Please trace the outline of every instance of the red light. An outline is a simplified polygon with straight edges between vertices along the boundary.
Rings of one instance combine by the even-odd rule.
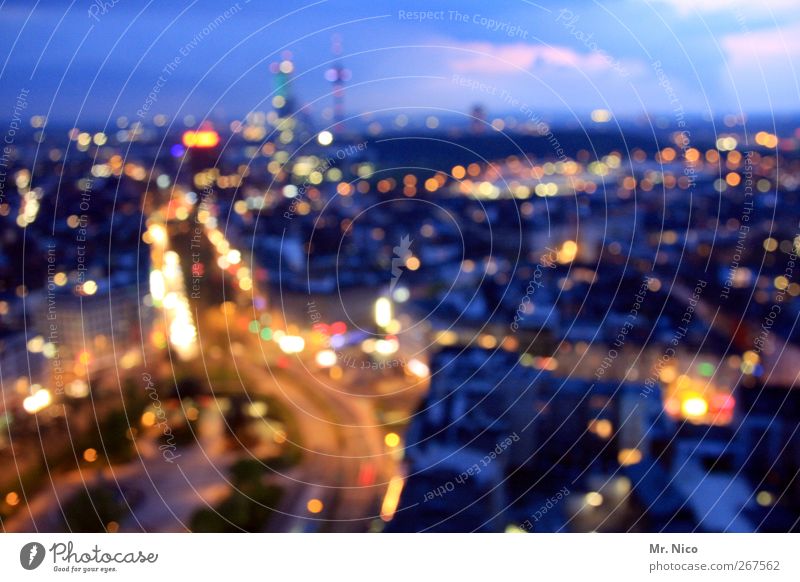
[[[331,324],[330,329],[332,335],[338,335],[346,333],[347,327],[344,322],[339,321]]]
[[[358,484],[363,487],[375,484],[376,470],[373,464],[368,463],[361,465],[359,472],[358,479]]]
[[[195,131],[191,130],[183,133],[182,140],[185,147],[190,148],[212,148],[218,145],[220,140],[219,134],[213,130],[199,130]]]
[[[724,394],[715,394],[712,398],[712,408],[720,411],[724,411],[728,412],[733,410],[735,406],[735,400],[732,395]]]

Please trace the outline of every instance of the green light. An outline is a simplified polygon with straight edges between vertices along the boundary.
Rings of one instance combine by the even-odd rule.
[[[250,332],[254,333],[255,334],[259,333],[260,327],[260,323],[256,320],[252,320],[249,324],[248,328]]]
[[[272,331],[269,327],[265,327],[261,330],[260,334],[261,338],[266,341],[270,341],[272,338]]]
[[[703,362],[697,365],[697,369],[699,374],[706,377],[712,377],[715,371],[715,366],[708,362]]]

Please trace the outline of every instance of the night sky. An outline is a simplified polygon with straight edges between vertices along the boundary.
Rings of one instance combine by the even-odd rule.
[[[103,123],[120,115],[134,116],[168,64],[180,55],[180,64],[164,77],[150,113],[232,119],[253,110],[268,109],[274,86],[268,66],[289,49],[294,63],[292,90],[299,103],[309,103],[309,115],[316,116],[331,105],[330,86],[323,76],[330,64],[332,36],[337,33],[343,42],[342,61],[352,74],[346,93],[346,114],[415,112],[464,113],[478,101],[491,112],[511,112],[523,102],[544,112],[569,118],[603,107],[620,117],[636,118],[646,112],[669,112],[678,107],[696,114],[794,112],[800,102],[800,90],[792,63],[800,54],[800,14],[795,0],[757,0],[742,2],[723,0],[610,0],[603,2],[460,1],[280,2],[238,0],[146,2],[139,0],[93,0],[14,0],[0,3],[0,44],[4,58],[0,72],[0,119],[10,119],[18,92],[30,90],[28,111],[64,124]],[[408,17],[409,11],[434,11],[434,18],[423,22]],[[454,81],[454,74],[469,80],[467,86]]]

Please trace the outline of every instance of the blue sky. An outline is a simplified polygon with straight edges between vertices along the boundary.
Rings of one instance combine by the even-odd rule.
[[[621,117],[635,117],[646,112],[668,113],[680,106],[688,113],[795,112],[800,102],[797,74],[793,67],[800,56],[800,11],[795,0],[608,0],[604,2],[462,1],[354,1],[178,0],[174,1],[106,0],[107,9],[98,8],[103,0],[14,0],[0,3],[0,118],[10,118],[18,91],[29,89],[28,113],[48,113],[51,120],[67,123],[103,122],[120,114],[133,117],[163,75],[157,97],[149,112],[235,118],[253,109],[264,109],[273,87],[268,67],[285,50],[292,50],[295,67],[292,89],[314,116],[331,105],[330,86],[322,77],[331,56],[331,36],[341,35],[345,64],[352,73],[346,95],[347,113],[449,111],[464,113],[477,101],[492,114],[510,113],[523,107],[564,116],[582,115],[595,108],[608,108]],[[414,11],[434,11],[434,19],[419,21],[407,16]],[[181,56],[178,66],[164,76],[164,66]]]

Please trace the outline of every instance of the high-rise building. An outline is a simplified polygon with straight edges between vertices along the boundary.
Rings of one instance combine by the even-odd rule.
[[[332,40],[332,52],[337,60],[332,67],[325,72],[325,79],[332,83],[334,131],[341,133],[343,130],[345,81],[349,80],[350,76],[350,71],[344,68],[339,59],[342,52],[341,36],[335,34]]]
[[[282,60],[278,62],[273,62],[270,66],[270,70],[273,74],[274,92],[271,103],[273,107],[280,117],[287,117],[292,115],[295,111],[295,103],[291,83],[291,75],[294,70],[294,64],[292,60],[292,53],[285,50],[282,54]]]

